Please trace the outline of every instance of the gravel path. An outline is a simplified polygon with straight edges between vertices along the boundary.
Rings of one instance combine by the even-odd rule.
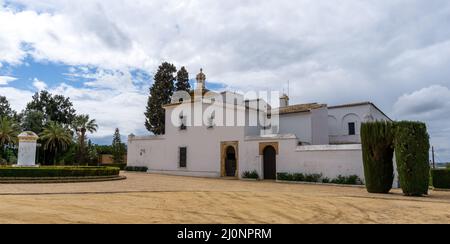
[[[431,192],[429,197],[415,198],[404,197],[398,189],[387,195],[368,194],[364,188],[357,188],[309,185],[287,184],[271,182],[258,182],[184,177],[137,173],[125,173],[127,180],[108,182],[61,184],[38,184],[0,185],[0,223],[450,223],[450,192]]]

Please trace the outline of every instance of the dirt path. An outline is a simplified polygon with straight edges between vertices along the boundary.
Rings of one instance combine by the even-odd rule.
[[[376,195],[366,193],[365,189],[357,188],[283,184],[271,182],[252,182],[141,174],[126,174],[128,179],[124,181],[93,183],[32,185],[0,185],[0,223],[450,223],[450,192],[431,192],[430,197],[418,198],[405,198],[397,191],[389,195]]]

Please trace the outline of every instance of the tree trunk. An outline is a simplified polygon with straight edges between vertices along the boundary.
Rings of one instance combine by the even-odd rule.
[[[79,165],[84,164],[85,162],[85,130],[82,129],[81,131],[80,140],[79,157]]]

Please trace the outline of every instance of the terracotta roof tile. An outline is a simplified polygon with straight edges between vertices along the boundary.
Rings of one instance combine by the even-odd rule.
[[[308,104],[300,104],[283,107],[279,108],[279,114],[300,113],[298,112],[309,112],[312,110],[326,107],[327,106],[326,104],[310,103]]]

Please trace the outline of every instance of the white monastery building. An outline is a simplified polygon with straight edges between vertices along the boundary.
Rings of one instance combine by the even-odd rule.
[[[271,107],[264,99],[248,99],[237,93],[228,92],[216,93],[205,88],[206,76],[201,70],[198,75],[196,88],[189,93],[174,95],[171,104],[165,105],[165,134],[156,136],[140,136],[130,135],[128,139],[128,166],[146,166],[149,173],[157,173],[206,177],[230,177],[241,178],[244,172],[257,171],[261,179],[276,179],[277,173],[291,173],[320,174],[328,178],[334,178],[340,175],[344,176],[357,175],[364,180],[362,156],[359,131],[362,122],[391,119],[371,102],[365,102],[331,106],[315,103],[290,105],[288,95],[275,98],[278,106]]]

